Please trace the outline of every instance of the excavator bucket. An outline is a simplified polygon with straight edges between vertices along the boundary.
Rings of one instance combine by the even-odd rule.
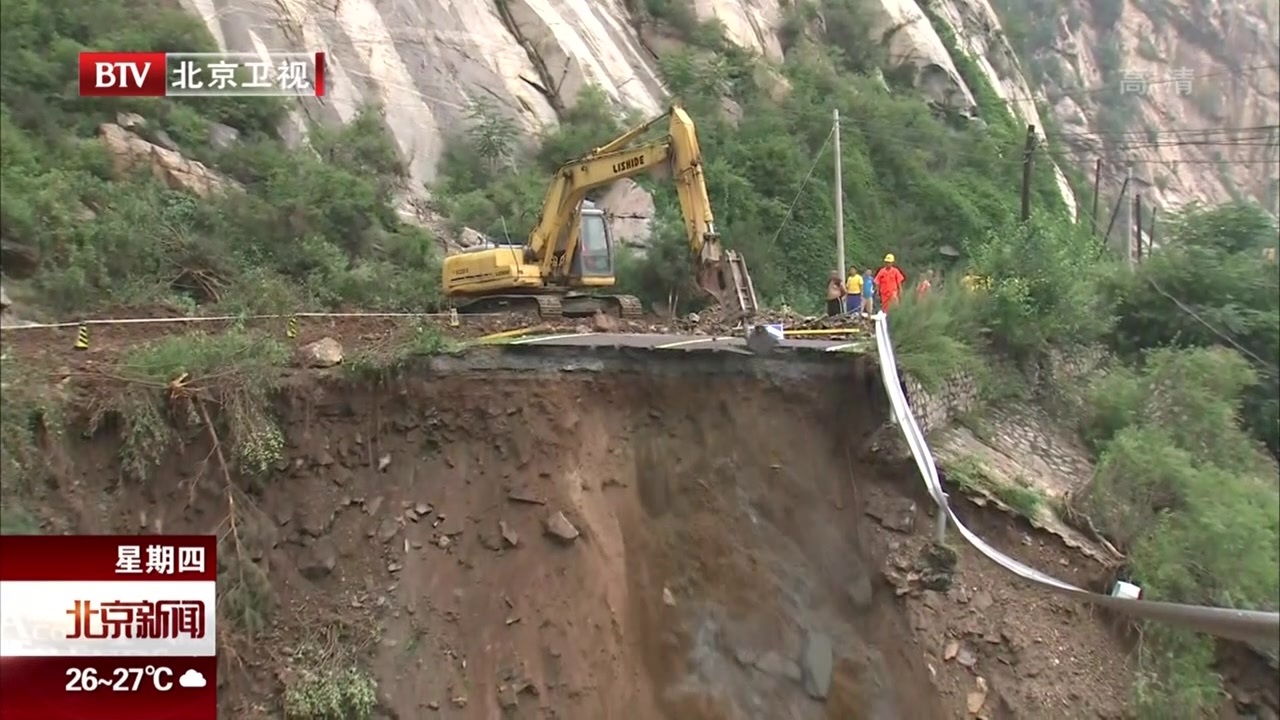
[[[734,250],[723,250],[719,262],[709,261],[700,264],[697,280],[700,287],[714,297],[721,304],[740,312],[746,317],[754,316],[758,309],[756,294],[744,258]]]

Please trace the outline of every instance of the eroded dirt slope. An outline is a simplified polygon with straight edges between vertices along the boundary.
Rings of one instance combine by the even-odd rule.
[[[267,699],[330,634],[351,645],[366,643],[383,713],[413,718],[436,709],[442,716],[492,718],[505,708],[519,717],[608,718],[749,718],[941,717],[923,662],[891,600],[871,597],[875,563],[863,559],[862,520],[850,471],[854,442],[869,429],[841,425],[839,412],[864,391],[850,380],[846,389],[776,387],[748,378],[492,374],[414,380],[373,393],[335,381],[300,383],[284,406],[288,455],[279,472],[237,497],[237,528],[223,545],[230,556],[238,539],[245,558],[259,558],[277,600],[264,639],[240,646],[242,667],[229,662],[224,695],[229,713],[271,708]],[[193,429],[185,453],[169,459],[146,487],[126,479],[103,491],[103,477],[117,480],[114,443],[105,438],[77,451],[79,461],[63,489],[75,507],[80,531],[229,532],[225,482],[204,434]],[[547,535],[546,520],[560,511],[581,535],[568,543]]]
[[[337,373],[296,375],[276,408],[284,426],[284,457],[267,478],[229,483],[204,428],[189,426],[183,452],[170,455],[146,484],[120,475],[118,439],[109,433],[76,442],[57,491],[73,521],[50,530],[90,532],[216,532],[224,536],[222,709],[227,718],[280,717],[281,694],[303,705],[362,672],[377,680],[368,702],[375,717],[650,719],[1037,717],[1047,699],[1055,710],[1109,716],[1125,686],[1122,651],[1082,612],[1046,613],[1038,595],[1005,588],[962,555],[954,591],[933,592],[908,579],[929,531],[914,479],[901,463],[877,461],[867,440],[884,416],[878,382],[864,358],[824,377],[778,382],[742,374],[690,374],[677,361],[653,359],[626,373],[468,372],[357,386]],[[553,538],[547,522],[561,512],[578,537]],[[967,708],[979,674],[989,691],[973,714]],[[956,599],[980,588],[993,592],[995,604]],[[1003,623],[1010,628],[999,645],[981,639]],[[1034,613],[1036,622],[1007,624]]]

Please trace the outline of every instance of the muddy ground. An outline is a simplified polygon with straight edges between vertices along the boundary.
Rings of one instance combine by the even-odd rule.
[[[439,370],[376,386],[354,385],[337,372],[294,373],[275,409],[284,427],[285,453],[268,476],[251,482],[227,475],[206,430],[191,426],[148,482],[122,475],[119,438],[108,429],[88,440],[71,434],[56,483],[43,491],[51,531],[217,533],[223,537],[221,709],[226,718],[280,717],[280,697],[333,670],[357,667],[377,681],[374,718],[740,719],[1120,718],[1131,684],[1125,648],[1088,610],[1019,585],[964,548],[948,588],[929,591],[918,582],[931,525],[918,481],[904,462],[868,440],[886,415],[870,359],[826,364],[803,379],[761,377],[760,365],[736,359],[709,376],[676,359],[620,360],[605,373]],[[1009,529],[1008,519],[972,510],[974,526],[1007,552],[1083,584],[1096,572],[1052,538]]]

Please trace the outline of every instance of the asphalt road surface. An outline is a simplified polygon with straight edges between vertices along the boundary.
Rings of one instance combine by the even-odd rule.
[[[616,347],[693,352],[698,351],[735,351],[747,352],[745,338],[738,336],[700,336],[653,334],[621,334],[588,332],[531,336],[511,340],[506,344],[599,347]],[[859,337],[851,339],[829,340],[801,339],[784,339],[779,344],[779,348],[829,352],[854,351],[860,348],[870,349],[873,342],[870,337]]]

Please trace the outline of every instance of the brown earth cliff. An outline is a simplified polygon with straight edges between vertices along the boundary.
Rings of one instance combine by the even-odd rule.
[[[917,582],[930,524],[915,476],[870,442],[886,416],[874,362],[850,356],[818,363],[787,363],[782,374],[769,374],[767,362],[739,357],[700,360],[618,357],[596,372],[566,372],[558,359],[539,370],[503,370],[499,349],[487,349],[445,367],[433,361],[398,378],[356,380],[340,370],[285,372],[275,411],[283,430],[283,456],[265,477],[241,480],[202,422],[180,422],[181,450],[166,454],[152,479],[142,483],[121,471],[118,433],[70,434],[55,480],[43,490],[46,531],[220,534],[221,710],[226,718],[278,717],[316,676],[371,678],[366,718],[821,718],[1120,717],[1128,681],[1124,649],[1086,610],[998,580],[996,570],[962,548],[950,591],[926,590]],[[1050,536],[1033,541],[1029,531],[1005,531],[997,545],[1077,582],[1089,582],[1089,565]],[[975,528],[1008,526],[970,507]],[[174,417],[190,414],[177,394]]]

